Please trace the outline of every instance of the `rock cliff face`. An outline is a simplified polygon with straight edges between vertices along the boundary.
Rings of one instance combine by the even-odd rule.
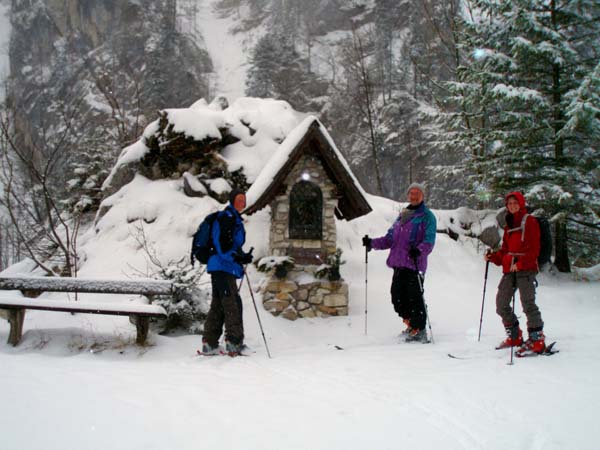
[[[109,167],[120,150],[139,136],[147,122],[154,119],[157,110],[169,106],[188,106],[197,99],[208,95],[207,73],[212,71],[211,61],[205,49],[199,47],[196,38],[180,32],[177,26],[175,0],[13,0],[11,6],[10,74],[7,99],[14,113],[14,123],[23,143],[28,146],[32,154],[43,153],[50,148],[57,148],[64,155],[60,163],[66,168],[72,166],[73,159],[106,158]]]

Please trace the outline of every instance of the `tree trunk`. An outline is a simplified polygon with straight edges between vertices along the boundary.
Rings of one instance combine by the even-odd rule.
[[[560,272],[571,272],[571,271],[568,253],[567,236],[567,227],[566,222],[562,221],[555,224],[555,259],[554,263],[557,268]]]

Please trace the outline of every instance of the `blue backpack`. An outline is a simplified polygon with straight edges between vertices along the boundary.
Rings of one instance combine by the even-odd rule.
[[[214,245],[212,239],[212,226],[219,212],[214,212],[205,217],[205,218],[200,224],[193,237],[191,252],[191,264],[194,265],[194,261],[197,260],[202,264],[207,264],[210,257],[215,251]]]

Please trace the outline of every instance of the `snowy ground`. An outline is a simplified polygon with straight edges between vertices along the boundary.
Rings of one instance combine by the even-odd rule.
[[[251,49],[254,43],[247,41],[255,39],[253,33],[232,33],[236,24],[233,18],[222,18],[213,10],[218,2],[214,0],[200,0],[198,3],[197,24],[214,65],[215,76],[213,78],[215,85],[210,87],[213,89],[212,95],[224,95],[231,102],[244,95],[247,66],[249,54],[247,49]]]
[[[504,333],[492,305],[500,270],[493,266],[490,271],[481,343],[477,339],[485,265],[469,242],[457,243],[439,234],[426,279],[426,291],[435,341],[431,345],[401,343],[397,336],[402,327],[388,300],[391,272],[385,266],[386,252],[370,253],[368,268],[368,335],[365,335],[365,262],[359,236],[382,234],[398,206],[382,200],[371,215],[339,226],[339,239],[346,261],[341,274],[351,283],[349,317],[289,321],[266,314],[256,296],[272,359],[267,357],[247,286],[242,289],[247,342],[257,352],[248,357],[195,357],[198,336],[165,337],[153,335],[147,348],[133,346],[135,328],[124,318],[31,311],[26,316],[24,341],[16,348],[7,347],[8,323],[0,320],[0,381],[3,391],[0,413],[2,450],[101,449],[403,449],[598,449],[597,406],[600,401],[600,358],[595,356],[600,340],[600,285],[546,275],[540,276],[539,299],[549,340],[558,340],[559,355],[521,359],[508,366],[509,352],[492,350]],[[262,239],[250,219],[249,244]],[[249,279],[256,287],[263,275],[251,270]],[[448,352],[470,359],[449,359]],[[89,267],[101,268],[91,258]]]

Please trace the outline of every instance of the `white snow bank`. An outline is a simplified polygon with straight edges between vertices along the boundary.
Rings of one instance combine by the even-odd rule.
[[[162,262],[185,260],[190,256],[191,238],[201,220],[207,215],[223,206],[209,197],[199,198],[187,197],[183,192],[183,179],[151,181],[139,174],[131,182],[103,202],[103,207],[110,207],[107,213],[99,220],[94,229],[88,230],[81,239],[80,252],[84,261],[79,274],[83,277],[113,276],[134,278],[144,275],[150,275],[153,267],[142,247],[141,241],[144,237],[148,245],[159,257]]]
[[[580,268],[574,267],[574,271],[576,279],[588,281],[600,281],[600,264],[587,268]]]

